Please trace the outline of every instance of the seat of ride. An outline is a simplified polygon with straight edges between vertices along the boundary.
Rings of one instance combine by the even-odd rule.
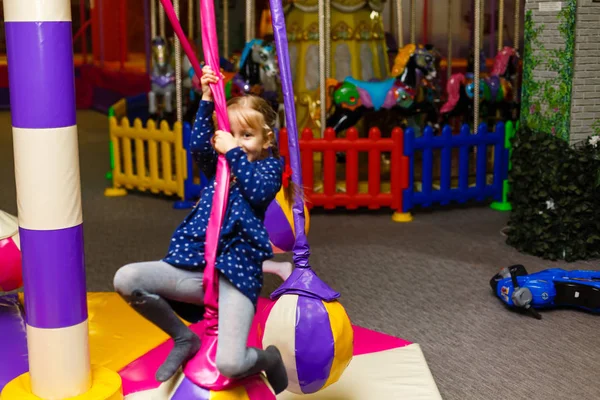
[[[377,110],[381,108],[385,102],[386,97],[389,90],[391,90],[393,86],[396,79],[394,78],[390,78],[380,81],[368,82],[359,80],[352,77],[348,77],[344,80],[354,85],[359,89],[363,91],[367,92],[371,99],[374,109]]]

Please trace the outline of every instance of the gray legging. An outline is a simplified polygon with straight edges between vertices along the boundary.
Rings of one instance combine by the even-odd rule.
[[[219,274],[219,337],[216,363],[220,372],[226,376],[235,376],[246,371],[255,365],[258,356],[255,350],[246,346],[248,336],[254,314],[254,304],[225,278]],[[162,261],[153,261],[128,264],[118,270],[114,278],[114,284],[115,290],[124,296],[130,296],[135,289],[143,290],[167,299],[199,305],[203,304],[204,293],[202,287],[203,273],[178,269]]]

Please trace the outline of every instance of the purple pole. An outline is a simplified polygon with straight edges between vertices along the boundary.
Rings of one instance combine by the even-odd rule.
[[[316,275],[309,264],[310,249],[305,231],[304,203],[301,197],[297,196],[292,207],[296,238],[293,250],[294,263],[296,267],[290,277],[276,290],[271,295],[272,300],[283,294],[297,294],[303,296],[319,298],[325,301],[332,301],[340,297],[340,294],[331,288]],[[294,97],[290,65],[288,45],[285,21],[281,0],[269,0],[272,17],[272,23],[280,73],[284,102],[288,140],[290,163],[292,170],[292,180],[298,187],[302,188],[302,176],[296,119]]]
[[[309,265],[310,248],[305,231],[304,201],[298,195],[294,200],[292,207],[296,238],[293,250],[294,263],[296,267],[290,277],[276,290],[271,295],[272,300],[285,293],[320,298],[325,301],[331,301],[340,297],[340,294],[328,286],[325,282],[321,281]],[[286,120],[286,126],[288,130],[288,140],[290,163],[292,170],[292,180],[298,187],[302,188],[302,176],[296,119],[294,97],[290,65],[288,45],[285,21],[281,0],[270,0],[274,37],[278,58],[283,95]]]
[[[19,226],[22,254],[22,261],[31,389],[38,398],[60,398],[75,397],[89,390],[92,382],[88,343],[88,313],[87,309],[77,125],[76,118],[72,29],[70,2],[60,0],[4,1],[6,41],[13,135]]]
[[[79,155],[72,34],[71,2],[63,0],[4,0],[4,11],[16,186],[26,319],[22,330],[26,330],[29,370],[25,376],[16,377],[2,389],[2,400],[84,398],[105,399],[123,398],[120,375],[101,367],[90,368],[89,325],[87,304]],[[3,326],[0,330],[0,341],[10,340]],[[0,364],[15,362],[0,354]],[[101,377],[94,386],[93,377]]]
[[[302,171],[300,159],[300,151],[298,143],[298,136],[293,89],[291,74],[289,63],[289,54],[287,37],[284,14],[282,9],[281,0],[270,0],[270,5],[272,16],[272,22],[279,64],[281,81],[284,100],[284,105],[288,137],[290,160],[290,164],[292,171],[292,181],[300,188],[302,188]],[[296,235],[296,240],[293,251],[294,253],[293,257],[295,266],[302,268],[310,268],[309,262],[310,248],[305,232],[305,225],[304,204],[302,199],[299,195],[294,201],[292,208]]]

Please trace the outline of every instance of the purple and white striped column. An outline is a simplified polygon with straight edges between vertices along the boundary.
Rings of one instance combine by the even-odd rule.
[[[76,124],[73,49],[70,0],[4,0],[4,10],[14,149],[19,224],[21,243],[31,389],[35,396],[50,399],[72,397],[87,392],[91,386],[82,219],[77,128]]]

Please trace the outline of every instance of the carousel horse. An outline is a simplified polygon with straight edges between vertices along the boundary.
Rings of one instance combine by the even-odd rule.
[[[479,99],[481,106],[487,108],[487,115],[495,115],[496,111],[500,111],[502,119],[512,119],[513,110],[518,109],[518,105],[514,98],[513,81],[518,69],[518,55],[515,49],[506,47],[497,54],[492,71],[488,74],[481,74],[479,88]],[[466,120],[472,118],[474,95],[474,74],[470,72],[466,74],[453,74],[447,84],[447,101],[440,111],[444,123],[452,116],[462,116]]]
[[[437,111],[434,104],[437,91],[432,83],[437,75],[437,54],[432,46],[417,46],[410,44],[401,49],[396,57],[390,78],[375,82],[367,82],[348,77],[341,82],[331,78],[327,80],[327,100],[326,107],[329,112],[335,107],[334,111],[327,120],[327,127],[333,127],[336,133],[347,129],[355,125],[368,110],[378,111],[383,109],[393,110],[395,115],[413,115],[426,112],[428,122],[435,122],[437,118]]]
[[[279,70],[277,64],[275,49],[274,45],[259,39],[253,39],[245,45],[240,58],[239,65],[239,74],[245,83],[244,91],[249,93],[254,85],[260,85],[264,91],[276,91],[278,87]]]
[[[495,115],[496,111],[500,111],[503,119],[519,118],[513,114],[513,112],[519,110],[519,101],[515,96],[515,78],[518,72],[519,58],[518,52],[513,48],[506,46],[497,54],[495,60],[490,76],[485,78],[484,105],[488,106],[488,113]]]
[[[261,97],[266,100],[277,113],[281,108],[278,94],[279,72],[276,59],[275,47],[271,43],[258,39],[254,39],[245,45],[239,60],[239,72],[233,72],[233,66],[230,60],[220,58],[221,71],[224,75],[225,90],[227,98],[235,97],[247,94],[253,94]],[[184,120],[193,121],[199,100],[198,93],[194,93],[192,82],[194,75],[194,70],[185,56],[182,63],[183,70],[182,76],[187,77],[183,81],[183,85],[186,89],[190,89],[190,106],[185,114]]]
[[[239,71],[231,80],[230,84],[226,86],[226,90],[232,98],[234,97],[246,94],[253,94],[261,97],[267,101],[278,114],[282,106],[279,100],[278,90],[279,84],[279,69],[277,64],[275,47],[272,43],[259,39],[253,39],[245,45],[239,60]]]
[[[169,114],[173,112],[173,99],[175,92],[175,70],[172,64],[171,53],[167,42],[164,38],[157,36],[152,41],[152,69],[150,77],[151,79],[151,90],[148,94],[149,110],[149,114],[154,117],[158,114],[157,96],[161,96],[163,100],[164,111]]]

